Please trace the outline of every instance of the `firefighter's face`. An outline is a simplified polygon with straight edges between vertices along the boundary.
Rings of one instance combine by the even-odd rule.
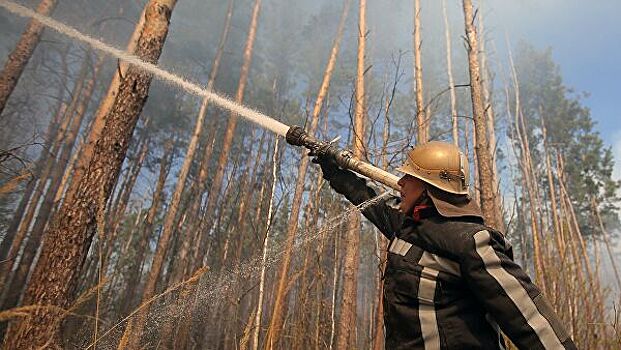
[[[419,199],[425,190],[424,183],[420,180],[410,175],[406,174],[398,182],[400,189],[401,201],[399,205],[399,210],[404,214],[409,215],[413,210]]]

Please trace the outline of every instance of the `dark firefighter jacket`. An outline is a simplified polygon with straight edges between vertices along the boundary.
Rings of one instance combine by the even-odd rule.
[[[499,328],[521,349],[575,349],[575,346],[548,302],[522,269],[513,260],[511,247],[502,234],[483,225],[480,218],[443,218],[432,208],[425,210],[418,220],[402,215],[389,200],[382,200],[362,210],[364,215],[390,240],[387,265],[384,275],[384,317],[386,333],[386,349],[505,349]],[[376,196],[375,191],[366,185],[366,181],[347,171],[339,170],[329,178],[331,186],[353,203],[357,205]]]

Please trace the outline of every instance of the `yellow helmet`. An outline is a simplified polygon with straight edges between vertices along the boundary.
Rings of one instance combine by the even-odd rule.
[[[450,143],[436,141],[432,141],[415,147],[408,152],[406,162],[396,170],[415,177],[441,190],[452,194],[463,195],[468,195],[469,177],[469,167],[467,159],[457,146]]]

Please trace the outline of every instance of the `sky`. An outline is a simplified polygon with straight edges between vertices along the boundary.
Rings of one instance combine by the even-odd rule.
[[[522,39],[541,48],[552,47],[554,60],[559,64],[566,85],[572,87],[577,91],[585,91],[591,95],[582,102],[591,109],[592,117],[597,123],[596,127],[607,145],[612,146],[615,157],[615,178],[621,180],[621,110],[618,105],[621,100],[621,23],[618,18],[621,13],[621,0],[593,0],[588,2],[577,0],[496,0],[484,2],[484,11],[495,35],[504,41],[505,31],[513,44]]]
[[[591,95],[582,102],[591,109],[592,117],[597,123],[596,127],[606,144],[612,147],[615,158],[615,168],[612,177],[621,181],[621,111],[619,104],[621,97],[621,25],[618,18],[621,13],[621,0],[593,0],[588,2],[576,0],[494,0],[484,12],[488,12],[489,22],[493,23],[495,34],[504,37],[505,31],[514,44],[522,39],[539,47],[552,47],[554,60],[559,64],[565,84],[579,91],[585,91]],[[603,276],[611,276],[612,272],[608,260],[603,260]],[[611,282],[608,286],[617,294],[621,292]],[[618,255],[621,250],[621,241],[617,240],[616,249]]]

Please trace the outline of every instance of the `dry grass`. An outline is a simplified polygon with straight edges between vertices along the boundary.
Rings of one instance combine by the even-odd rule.
[[[93,348],[97,345],[97,343],[106,337],[123,324],[129,320],[143,309],[159,299],[185,286],[195,284],[209,269],[209,267],[205,266],[195,271],[195,273],[188,279],[180,282],[170,287],[161,293],[156,295],[145,301],[141,304],[128,315],[115,324],[94,341],[88,345],[85,349],[86,350]],[[128,335],[132,332],[124,332],[124,336],[121,340],[118,348],[122,349],[128,340]],[[127,326],[131,328],[131,321]]]

